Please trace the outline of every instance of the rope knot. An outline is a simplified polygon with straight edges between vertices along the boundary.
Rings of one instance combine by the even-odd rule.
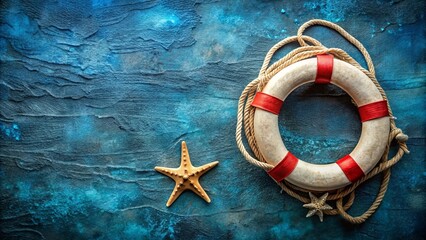
[[[408,138],[408,135],[404,134],[400,128],[397,128],[392,131],[396,132],[393,134],[395,134],[395,138],[398,142],[403,143],[407,142]]]
[[[404,134],[402,130],[399,128],[395,128],[390,132],[392,133],[394,137],[397,141],[401,149],[407,154],[411,153],[410,152],[407,147],[406,143],[408,140],[408,135]]]
[[[397,138],[395,139],[399,142],[403,142],[403,143],[407,142],[408,138],[408,135],[405,134],[401,132],[402,133],[398,133],[395,138]]]

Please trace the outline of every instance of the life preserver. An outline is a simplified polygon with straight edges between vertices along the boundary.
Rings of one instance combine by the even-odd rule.
[[[355,67],[343,61],[336,59],[331,55],[318,55],[317,58],[312,58],[300,61],[285,68],[276,74],[267,84],[262,91],[257,93],[252,103],[256,109],[254,119],[254,130],[256,142],[261,153],[267,162],[275,167],[267,173],[277,181],[285,180],[299,187],[314,191],[323,191],[334,190],[345,186],[357,180],[366,174],[377,164],[385,150],[388,140],[390,129],[390,123],[387,103],[369,77]],[[278,115],[284,100],[294,89],[308,82],[315,82],[320,84],[331,83],[345,90],[352,98],[358,107],[362,124],[362,131],[358,143],[352,152],[332,164],[312,164],[299,159],[287,150],[280,136],[278,125]]]

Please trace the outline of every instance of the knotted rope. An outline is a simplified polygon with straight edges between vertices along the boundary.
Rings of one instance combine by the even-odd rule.
[[[380,92],[384,100],[387,100],[386,94],[376,79],[374,66],[371,58],[368,52],[360,42],[339,26],[333,23],[323,20],[314,19],[305,23],[298,29],[297,36],[288,37],[274,45],[267,53],[257,78],[250,82],[243,91],[239,99],[236,132],[236,139],[238,147],[248,162],[267,171],[275,167],[266,162],[259,150],[254,135],[254,116],[255,108],[250,106],[257,91],[261,91],[271,78],[280,71],[290,65],[299,61],[321,54],[327,53],[354,66],[360,70],[370,78]],[[390,118],[390,133],[386,149],[378,164],[367,174],[363,177],[350,185],[337,190],[327,197],[327,201],[335,201],[336,209],[326,210],[323,212],[328,215],[335,215],[339,214],[345,219],[352,223],[360,224],[366,221],[376,210],[382,201],[387,189],[390,178],[391,172],[390,168],[398,162],[405,153],[409,153],[406,143],[408,136],[403,133],[401,129],[397,128],[395,122],[389,103],[388,107]],[[343,50],[338,48],[328,48],[324,46],[317,40],[311,37],[303,35],[306,29],[316,25],[320,25],[331,29],[337,32],[358,49],[362,53],[369,70],[363,68],[359,63]],[[377,196],[367,211],[356,217],[352,216],[346,212],[353,204],[355,197],[355,190],[360,184],[383,172],[383,176]],[[304,203],[309,203],[310,201],[307,194],[308,190],[295,186],[284,180],[283,182],[276,182],[286,193]],[[289,53],[271,65],[270,64],[271,59],[277,50],[292,42],[298,42],[300,46]],[[389,158],[390,143],[395,139],[398,145],[398,150],[392,158]],[[243,126],[246,139],[254,155],[253,157],[247,150],[243,142],[242,135]],[[344,198],[347,198],[344,204]]]

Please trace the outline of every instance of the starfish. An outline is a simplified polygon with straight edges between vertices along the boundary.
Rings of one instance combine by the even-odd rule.
[[[321,222],[323,222],[323,210],[329,210],[333,208],[325,202],[328,196],[328,193],[326,193],[319,198],[318,198],[310,192],[309,193],[310,198],[312,203],[304,204],[303,207],[308,208],[310,209],[307,214],[306,217],[310,217],[314,215],[314,214],[318,215]]]
[[[199,178],[205,173],[214,167],[219,163],[218,161],[212,162],[199,167],[194,167],[191,163],[188,150],[185,141],[182,141],[181,148],[181,163],[179,168],[175,168],[155,167],[155,170],[173,179],[176,183],[173,191],[171,195],[166,204],[167,207],[171,206],[176,199],[186,190],[191,190],[206,201],[206,202],[210,203],[211,201],[209,197],[202,187],[199,182]]]

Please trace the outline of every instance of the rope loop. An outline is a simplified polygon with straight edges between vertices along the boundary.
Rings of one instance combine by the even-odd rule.
[[[236,141],[239,149],[247,161],[254,165],[267,171],[274,167],[266,162],[259,150],[254,135],[254,114],[255,110],[251,105],[257,91],[261,91],[271,78],[283,69],[296,62],[324,53],[332,54],[333,56],[354,66],[366,74],[375,85],[381,94],[384,100],[387,100],[386,94],[375,77],[375,69],[371,58],[368,52],[360,42],[341,27],[336,24],[323,20],[317,19],[313,19],[300,26],[296,36],[291,36],[280,41],[271,48],[266,55],[259,73],[258,77],[249,83],[244,89],[239,99],[238,106],[236,133]],[[350,185],[337,190],[328,195],[327,201],[335,201],[336,209],[326,210],[324,214],[331,215],[335,215],[339,214],[348,221],[355,224],[359,224],[364,222],[376,211],[384,197],[391,175],[390,168],[398,162],[404,154],[408,154],[409,150],[406,144],[408,137],[402,130],[396,127],[395,119],[388,101],[388,108],[391,124],[388,144],[380,162],[367,174],[363,177]],[[367,69],[364,69],[359,63],[343,50],[338,48],[327,48],[320,42],[314,38],[303,34],[309,28],[314,26],[321,26],[326,27],[335,31],[358,49],[362,54],[367,65]],[[359,216],[354,217],[346,212],[353,204],[355,197],[355,189],[361,184],[367,180],[379,174],[383,173],[382,181],[376,197],[369,209]],[[308,190],[295,186],[284,180],[283,182],[276,182],[284,192],[304,203],[311,202],[307,196]],[[274,63],[270,65],[271,60],[275,53],[286,45],[293,42],[298,42],[300,47],[296,48]],[[398,150],[392,158],[388,158],[391,141],[396,140],[398,144]],[[243,128],[245,137],[251,151],[248,150],[243,142]],[[348,198],[345,204],[343,204],[343,198]]]

